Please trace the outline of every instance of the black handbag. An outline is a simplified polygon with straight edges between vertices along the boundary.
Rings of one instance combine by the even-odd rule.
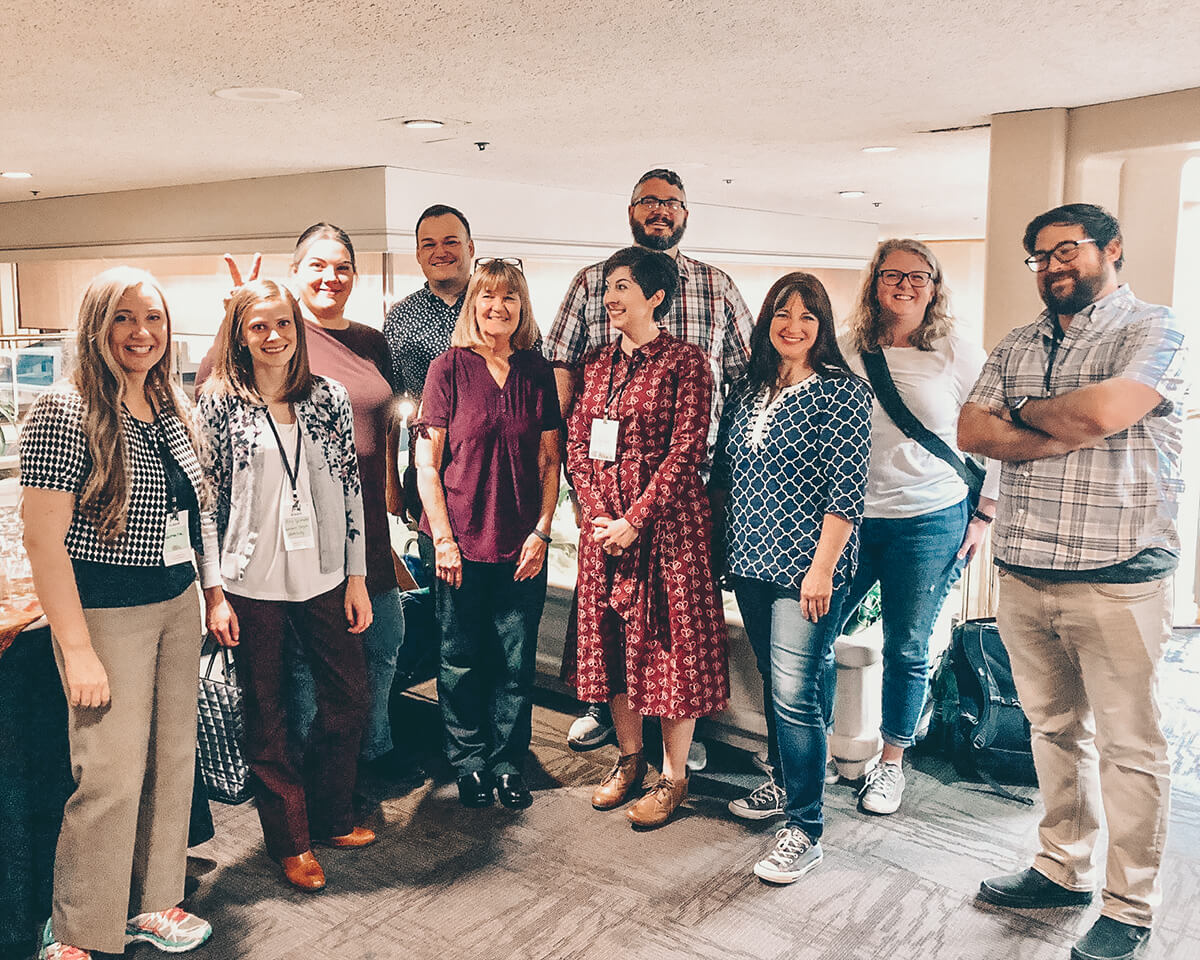
[[[242,693],[238,683],[233,659],[228,648],[213,644],[210,652],[207,645],[201,653],[198,687],[198,745],[201,770],[210,798],[229,804],[238,804],[250,799],[252,794],[249,782],[249,768],[243,749],[245,727],[244,723]],[[222,665],[219,676],[213,677],[214,669],[218,662]]]
[[[868,378],[877,398],[887,414],[895,424],[908,438],[917,442],[929,452],[945,462],[953,468],[968,488],[968,503],[971,513],[977,508],[985,474],[985,468],[969,456],[964,459],[939,437],[923,425],[902,400],[893,380],[881,350],[873,352],[863,352],[861,356]]]

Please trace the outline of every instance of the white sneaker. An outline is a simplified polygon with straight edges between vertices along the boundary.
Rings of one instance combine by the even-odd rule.
[[[614,729],[607,704],[596,703],[591,705],[585,713],[574,721],[569,729],[567,740],[570,747],[576,750],[588,750],[603,745],[613,733]]]
[[[785,884],[793,882],[819,864],[824,857],[819,843],[810,840],[802,829],[794,827],[783,827],[776,834],[776,841],[770,853],[755,864],[754,873],[760,878],[774,883]]]
[[[707,767],[707,749],[703,742],[694,740],[690,745],[686,763],[686,767],[689,773],[702,771]]]
[[[145,941],[162,951],[172,953],[184,952],[197,948],[209,939],[213,930],[206,921],[177,907],[166,910],[140,914],[127,920],[126,942]]]
[[[865,781],[860,793],[860,804],[863,810],[882,815],[892,814],[899,808],[905,784],[905,779],[900,764],[889,762],[881,762],[866,775]]]
[[[836,762],[833,758],[829,758],[825,768],[824,781],[826,785],[830,785],[837,784],[840,779],[840,774]]]
[[[776,784],[773,778],[769,778],[747,796],[729,802],[728,809],[734,815],[742,819],[757,821],[783,814],[786,801],[786,795],[783,789]]]

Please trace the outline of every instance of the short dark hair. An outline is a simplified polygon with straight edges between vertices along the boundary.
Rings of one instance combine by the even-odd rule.
[[[1081,227],[1087,237],[1095,241],[1102,251],[1113,239],[1122,242],[1122,252],[1113,265],[1118,271],[1123,266],[1124,258],[1123,240],[1118,219],[1101,206],[1088,203],[1071,203],[1056,207],[1034,218],[1026,228],[1022,244],[1030,256],[1035,252],[1037,234],[1049,225],[1075,225]]]
[[[468,220],[462,212],[453,206],[438,203],[427,207],[418,217],[414,230],[414,235],[419,232],[421,224],[427,219],[447,215],[452,215],[458,218],[465,229],[468,239],[471,239],[471,230]]]
[[[632,192],[631,197],[636,195],[638,189],[642,184],[651,179],[660,179],[676,187],[682,192],[686,193],[685,187],[681,178],[675,171],[665,168],[655,168],[648,171],[641,176],[635,184]]]
[[[325,222],[320,222],[310,226],[304,230],[298,239],[294,251],[292,267],[294,268],[300,263],[309,245],[319,239],[333,239],[345,247],[350,260],[352,272],[356,273],[356,264],[354,247],[347,232],[338,226]]]
[[[637,246],[631,246],[617,251],[605,261],[602,276],[606,279],[620,267],[628,267],[631,275],[647,299],[660,291],[664,293],[663,301],[654,309],[654,319],[658,321],[665,317],[671,306],[679,282],[679,269],[675,260],[666,254]]]

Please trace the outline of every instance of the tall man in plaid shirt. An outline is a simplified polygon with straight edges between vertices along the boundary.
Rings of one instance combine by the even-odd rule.
[[[1170,770],[1157,699],[1157,668],[1172,625],[1171,576],[1178,562],[1177,509],[1182,489],[1181,452],[1186,353],[1183,330],[1168,308],[1144,303],[1116,279],[1123,260],[1123,243],[1117,219],[1093,204],[1069,204],[1044,213],[1029,224],[1023,242],[1046,309],[1035,323],[1012,330],[993,350],[959,420],[960,448],[1004,461],[993,548],[1000,570],[999,630],[1011,658],[1017,690],[1033,730],[1033,755],[1045,806],[1033,868],[983,881],[979,897],[992,903],[1020,908],[1084,905],[1091,901],[1096,879],[1094,855],[1103,803],[1109,834],[1101,916],[1071,952],[1076,960],[1138,957],[1148,941],[1155,906],[1162,900],[1158,876],[1168,820]]]
[[[675,259],[679,268],[679,288],[662,326],[668,333],[701,347],[708,356],[715,387],[709,443],[714,444],[723,398],[722,387],[736,381],[747,370],[754,319],[730,277],[720,269],[683,255],[678,249],[689,218],[683,182],[675,171],[659,168],[648,171],[635,184],[627,214],[634,241],[639,246],[666,253]],[[545,357],[554,365],[563,417],[568,417],[578,391],[583,358],[590,349],[611,342],[615,335],[603,304],[603,260],[579,271],[568,290],[544,346]],[[568,741],[577,748],[599,746],[612,731],[607,705],[595,705],[572,725]]]

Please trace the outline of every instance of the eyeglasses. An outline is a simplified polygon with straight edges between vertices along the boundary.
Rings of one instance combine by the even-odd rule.
[[[474,261],[473,270],[489,266],[493,264],[501,264],[514,267],[523,273],[523,263],[520,258],[510,257],[495,258],[493,257],[478,258]]]
[[[1079,241],[1066,240],[1058,244],[1050,251],[1037,251],[1023,261],[1028,266],[1030,270],[1036,273],[1044,272],[1048,267],[1052,256],[1058,262],[1064,264],[1073,261],[1078,255],[1079,247],[1084,244],[1096,244],[1096,239],[1086,238]]]
[[[685,202],[675,198],[665,199],[652,196],[644,196],[632,201],[632,205],[642,207],[649,213],[663,207],[674,213],[687,209]]]
[[[907,278],[914,289],[925,288],[933,279],[933,273],[921,270],[906,272],[895,270],[882,270],[877,272],[876,276],[885,286],[899,286]]]

